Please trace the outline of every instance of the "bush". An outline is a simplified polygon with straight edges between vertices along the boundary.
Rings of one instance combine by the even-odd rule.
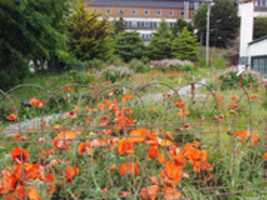
[[[96,78],[95,76],[88,72],[82,71],[71,71],[69,72],[71,79],[71,81],[75,83],[82,84],[89,84],[93,82],[95,82]]]
[[[152,38],[147,48],[147,54],[150,59],[162,59],[171,58],[172,56],[171,51],[172,37],[172,33],[168,24],[164,21],[162,21],[156,33],[154,33]]]
[[[254,74],[248,73],[243,73],[242,75],[238,76],[237,77],[237,72],[234,72],[232,71],[230,72],[220,76],[219,78],[221,82],[221,87],[220,85],[221,90],[236,89],[240,87],[240,85],[245,88],[252,88],[250,87],[257,88],[258,86],[258,81]]]
[[[150,70],[150,67],[142,62],[142,61],[135,59],[133,59],[129,64],[130,69],[131,69],[138,73],[142,73],[146,72]]]
[[[193,63],[190,61],[183,61],[176,59],[166,59],[162,60],[156,60],[151,62],[151,65],[156,68],[162,70],[173,69],[177,69],[181,70],[184,67],[189,66],[193,66]]]
[[[102,60],[98,59],[94,59],[89,61],[86,63],[87,68],[94,69],[103,69],[105,66],[105,64]]]
[[[198,45],[197,38],[190,32],[186,29],[184,29],[180,35],[175,39],[174,40],[172,44],[172,53],[174,57],[178,59],[185,60],[196,61],[198,56]]]
[[[123,59],[123,61],[128,62],[134,58],[139,59],[144,55],[144,43],[137,32],[123,32],[119,34],[118,33],[115,44],[115,53]]]
[[[130,76],[134,74],[134,71],[126,67],[119,67],[111,66],[107,68],[102,72],[102,73],[106,80],[111,81],[113,83],[119,80],[124,78],[128,78]]]

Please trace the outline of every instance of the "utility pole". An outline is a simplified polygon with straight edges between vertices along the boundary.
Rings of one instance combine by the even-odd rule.
[[[206,51],[205,55],[206,57],[205,62],[206,60],[206,65],[209,66],[209,62],[210,54],[209,56],[210,50],[210,22],[211,8],[213,1],[214,0],[206,0],[207,4],[207,17],[206,32]]]

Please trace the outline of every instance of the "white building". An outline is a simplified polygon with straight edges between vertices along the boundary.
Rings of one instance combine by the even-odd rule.
[[[253,70],[257,71],[267,76],[267,36],[253,41],[254,19],[256,17],[267,16],[267,0],[241,0],[239,4],[239,15],[241,19],[240,34],[240,65],[246,65],[250,66]]]

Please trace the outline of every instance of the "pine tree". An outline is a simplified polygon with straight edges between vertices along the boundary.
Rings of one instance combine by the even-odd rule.
[[[114,21],[114,33],[116,34],[122,32],[124,32],[126,28],[125,22],[123,18],[124,17],[120,17],[119,19]]]
[[[110,58],[113,52],[113,44],[111,36],[113,31],[112,26],[109,21],[104,18],[100,19],[100,16],[91,12],[86,10],[83,3],[78,5],[73,14],[70,18],[70,24],[69,28],[70,36],[70,46],[73,53],[79,60],[84,61],[88,61],[92,59],[101,59],[105,60]]]
[[[144,43],[137,32],[122,32],[117,36],[115,44],[115,53],[121,57],[125,62],[128,62],[135,58],[140,59],[144,54]]]
[[[172,46],[172,53],[174,57],[178,59],[185,60],[195,61],[197,60],[198,52],[198,45],[197,38],[189,31],[185,28],[179,35],[179,36],[174,39]]]
[[[152,59],[162,59],[169,58],[172,56],[171,51],[171,45],[173,37],[172,38],[172,33],[168,24],[164,21],[163,20],[160,24],[159,28],[157,30],[153,35],[147,49],[147,53],[149,58]]]
[[[184,28],[187,28],[187,30],[190,30],[188,31],[193,32],[193,27],[191,23],[187,22],[184,20],[180,18],[179,18],[171,29],[174,36],[178,36],[178,34],[182,32]]]

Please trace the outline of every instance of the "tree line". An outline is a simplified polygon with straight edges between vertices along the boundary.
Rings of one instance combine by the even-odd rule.
[[[0,0],[0,88],[5,89],[17,84],[21,82],[28,73],[30,68],[33,72],[54,71],[63,71],[68,69],[73,66],[81,66],[90,60],[99,59],[106,61],[112,60],[114,56],[121,58],[123,61],[128,62],[135,58],[140,59],[144,58],[154,60],[154,59],[175,58],[186,60],[196,61],[198,57],[198,48],[200,44],[204,44],[206,28],[206,11],[207,7],[204,4],[194,15],[193,23],[191,24],[179,18],[172,28],[164,21],[161,22],[157,30],[153,35],[148,45],[145,45],[137,32],[125,32],[125,24],[122,18],[112,23],[104,17],[91,12],[86,9],[82,0],[16,0],[12,1],[8,0]],[[233,0],[216,0],[211,13],[211,46],[227,48],[238,35],[239,20],[237,16],[237,8]],[[256,21],[255,32],[255,37],[260,37],[267,34],[266,25],[266,19],[262,18]]]

